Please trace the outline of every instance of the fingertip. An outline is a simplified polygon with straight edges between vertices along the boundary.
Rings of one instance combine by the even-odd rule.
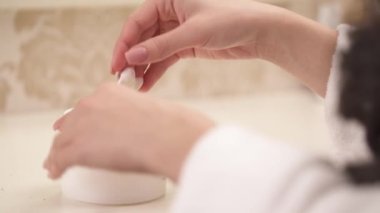
[[[144,64],[148,58],[148,52],[147,48],[142,46],[138,46],[131,49],[125,53],[125,57],[127,61],[128,64],[138,65],[139,64]]]
[[[115,70],[113,66],[112,65],[110,73],[113,75],[115,75],[117,73],[116,68]]]
[[[59,176],[59,172],[57,168],[54,164],[50,164],[47,170],[48,170],[48,177],[53,180],[57,179]]]
[[[127,53],[128,47],[123,41],[118,41],[115,46],[112,60],[111,65],[111,73],[113,74],[117,74],[117,73],[122,71],[127,65],[127,64],[125,56],[126,51]]]
[[[149,91],[152,86],[147,83],[144,82],[141,87],[140,87],[138,91],[143,92],[144,92],[144,93]]]
[[[53,125],[53,130],[55,131],[59,131],[60,127],[60,123],[61,119],[57,120]]]
[[[48,177],[52,180],[56,180],[60,178],[60,175],[51,173],[48,173]]]
[[[54,123],[52,127],[54,131],[58,131],[59,130],[56,123]]]
[[[111,74],[115,75],[123,71],[123,69],[127,66],[126,59],[121,59],[124,61],[118,62],[115,64],[111,66]],[[124,54],[123,52],[123,56],[124,58]]]
[[[110,71],[110,72],[113,76],[116,72],[115,66],[114,63],[114,59],[112,59]]]
[[[122,71],[125,66],[123,65],[119,65],[117,66],[112,66],[111,70],[111,74],[114,75],[116,75]]]
[[[49,163],[48,158],[44,160],[46,161],[43,162],[43,168],[46,170],[48,170],[49,166]]]
[[[53,127],[54,131],[59,131],[67,115],[73,111],[73,108],[68,108],[70,109],[65,110],[63,114],[59,119],[54,122]]]

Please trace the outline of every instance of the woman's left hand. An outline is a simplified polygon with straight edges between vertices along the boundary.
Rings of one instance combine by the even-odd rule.
[[[101,86],[91,95],[79,101],[72,111],[58,120],[54,125],[54,129],[58,131],[48,157],[45,162],[44,166],[49,172],[49,176],[53,179],[59,178],[67,168],[76,165],[123,171],[133,171],[162,174],[176,180],[182,165],[192,147],[199,137],[215,125],[211,120],[200,114],[184,107],[160,100],[153,99],[147,95],[136,92],[122,86],[110,83]]]

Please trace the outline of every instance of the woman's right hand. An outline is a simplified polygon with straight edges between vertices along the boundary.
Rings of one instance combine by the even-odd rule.
[[[129,18],[124,27],[120,37],[117,42],[114,52],[112,67],[112,74],[119,72],[128,66],[136,66],[137,77],[144,77],[144,84],[140,90],[148,91],[168,68],[182,58],[189,58],[193,57],[215,59],[232,59],[255,58],[260,56],[260,46],[268,37],[267,28],[273,27],[274,22],[273,18],[283,10],[277,7],[249,0],[146,0]],[[144,73],[147,64],[151,64],[150,68]]]

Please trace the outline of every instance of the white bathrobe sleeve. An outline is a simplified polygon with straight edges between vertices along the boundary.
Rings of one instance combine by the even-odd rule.
[[[180,177],[177,194],[172,209],[172,213],[327,213],[331,212],[336,213],[380,213],[380,186],[361,187],[353,185],[346,179],[344,173],[322,158],[291,147],[237,127],[220,126],[214,129],[202,137],[194,147],[185,163]]]
[[[335,161],[339,162],[340,165],[344,165],[351,162],[367,161],[372,158],[371,154],[366,144],[365,132],[363,126],[356,122],[348,121],[341,116],[339,112],[339,99],[341,87],[341,78],[342,74],[341,66],[342,54],[350,49],[350,40],[348,34],[352,31],[352,27],[348,25],[340,25],[338,28],[339,34],[336,51],[333,57],[333,62],[327,88],[325,103],[326,119],[330,135],[335,148],[332,153]]]

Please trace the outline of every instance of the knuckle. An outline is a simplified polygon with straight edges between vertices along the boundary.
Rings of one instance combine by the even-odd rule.
[[[68,147],[61,151],[57,153],[55,162],[58,163],[61,168],[64,169],[71,166],[78,164],[81,162],[78,162],[78,156],[82,155],[80,154],[78,150],[77,146],[73,145],[69,147]]]
[[[77,154],[74,156],[73,156],[78,164],[85,166],[89,166],[91,161],[90,158],[91,155],[90,155],[88,147],[87,149],[85,148],[80,148],[79,146]]]
[[[86,98],[82,98],[84,99],[79,100],[77,104],[77,108],[80,109],[84,108],[88,108],[90,104],[88,99]]]
[[[54,160],[56,167],[57,167],[61,170],[65,168],[67,163],[66,162],[66,156],[59,152],[60,153],[57,153]]]
[[[64,143],[63,142],[61,134],[62,133],[55,135],[52,146],[51,147],[52,150],[56,150],[60,148],[61,146],[60,144]]]
[[[95,100],[91,97],[90,96],[88,97],[83,98],[78,102],[77,107],[79,109],[87,109],[85,110],[91,109],[96,105]]]
[[[98,94],[102,94],[103,92],[107,92],[111,91],[115,88],[115,84],[110,82],[106,82],[108,83],[103,83],[97,88],[96,93]]]
[[[150,45],[149,42],[147,46],[151,46],[150,47],[151,54],[156,55],[159,53],[164,55],[167,48],[162,48],[160,47],[165,45],[161,44],[165,41],[162,41],[157,38],[152,38],[154,39],[150,39]]]
[[[130,23],[134,26],[137,32],[142,32],[144,28],[143,27],[139,19],[139,17],[137,17],[137,16],[133,14],[134,15],[131,15],[129,19]]]
[[[78,140],[78,135],[75,136],[70,140],[71,146],[74,146],[78,144],[80,140]]]
[[[70,156],[68,156],[64,153],[60,153],[57,157],[55,161],[56,168],[61,174],[65,172],[69,167],[73,166],[74,162],[70,159]]]

